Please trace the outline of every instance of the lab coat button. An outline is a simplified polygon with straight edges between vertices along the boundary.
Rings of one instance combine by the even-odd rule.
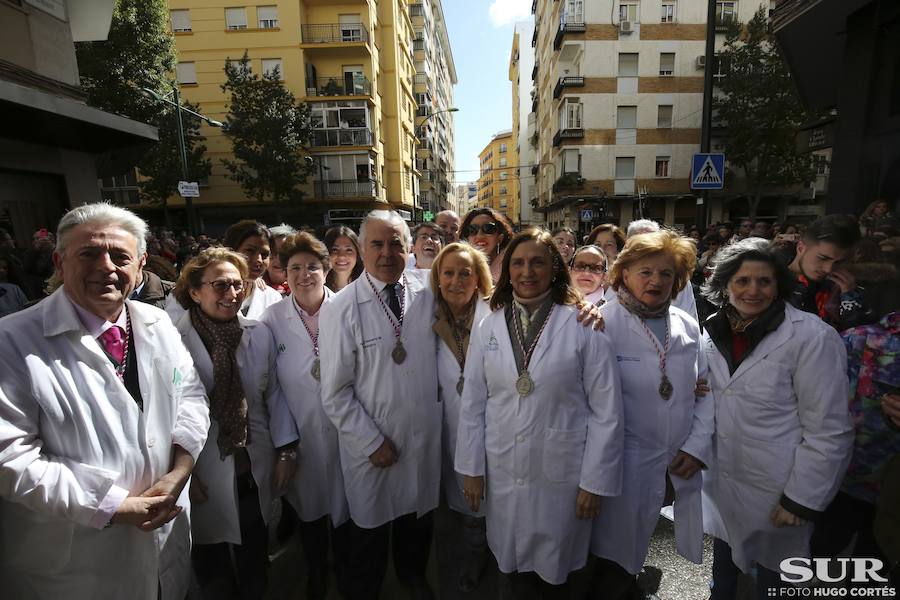
[[[522,486],[525,484],[524,479],[520,479],[522,478],[518,479],[517,480],[517,485]]]
[[[155,439],[153,438],[149,438],[147,442],[147,446],[150,448],[152,448],[153,447],[155,443]]]
[[[521,435],[517,435],[516,440],[518,443],[524,442],[525,436],[520,434]]]

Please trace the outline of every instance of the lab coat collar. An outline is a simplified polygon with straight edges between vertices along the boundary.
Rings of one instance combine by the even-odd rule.
[[[43,332],[45,337],[51,337],[70,332],[88,332],[78,315],[73,304],[65,295],[64,286],[62,286],[40,304],[43,310]],[[125,300],[131,314],[133,325],[140,322],[149,327],[159,321],[160,317],[156,311],[144,311],[141,307],[137,307],[138,303]]]
[[[795,334],[794,323],[803,319],[799,310],[785,302],[786,313],[785,319],[779,327],[764,338],[742,362],[731,377],[730,383],[736,380],[769,354],[785,344],[793,338]]]

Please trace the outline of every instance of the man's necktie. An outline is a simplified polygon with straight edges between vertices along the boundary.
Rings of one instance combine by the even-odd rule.
[[[396,284],[387,284],[384,289],[387,293],[388,297],[388,305],[391,310],[399,322],[401,316],[401,309],[398,296],[395,288]]]
[[[121,328],[117,326],[113,326],[106,330],[98,339],[108,355],[120,366],[125,357],[125,350],[124,337]]]

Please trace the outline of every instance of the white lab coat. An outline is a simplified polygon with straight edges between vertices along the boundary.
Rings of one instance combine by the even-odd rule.
[[[699,321],[696,306],[696,301],[692,284],[688,279],[684,288],[671,300],[671,305],[676,307],[684,311],[696,321]],[[604,301],[609,302],[617,299],[617,293],[610,285],[607,289],[604,295]]]
[[[311,372],[315,357],[311,340],[293,305],[295,301],[292,295],[266,310],[261,321],[270,337],[267,354],[259,353],[255,359],[265,361],[270,373],[266,394],[273,445],[277,448],[299,440],[297,451],[297,470],[284,494],[303,522],[311,522],[329,514],[334,526],[342,524],[349,516],[340,462],[337,431],[322,408],[320,383],[313,378]],[[323,308],[335,294],[326,287]],[[323,336],[329,333],[320,329]]]
[[[733,374],[707,332],[703,341],[709,362],[710,382],[715,398],[716,427],[711,465],[704,475],[704,514],[706,531],[730,544],[734,563],[746,573],[755,561],[776,572],[782,559],[789,557],[808,557],[812,524],[775,529],[769,516],[783,495],[802,506],[817,511],[824,510],[836,494],[849,463],[854,434],[848,409],[848,386],[846,350],[838,333],[816,316],[787,305],[784,322],[753,349]]]
[[[140,410],[97,342],[86,331],[62,287],[39,304],[0,320],[0,574],[4,598],[85,599],[124,598],[155,600],[160,586],[162,599],[183,599],[190,576],[189,500],[186,486],[177,503],[186,509],[173,521],[149,534],[126,524],[97,530],[96,515],[113,484],[134,495],[142,493],[172,468],[172,444],[178,444],[196,459],[206,439],[209,421],[205,394],[190,357],[180,342],[180,337],[163,311],[142,303],[128,301],[144,411]]]
[[[238,315],[243,332],[236,354],[237,363],[248,406],[250,442],[247,447],[251,463],[251,472],[257,485],[261,514],[267,522],[270,516],[273,497],[272,473],[275,459],[274,450],[268,428],[268,416],[263,397],[268,371],[253,357],[264,352],[268,341],[266,334],[259,323]],[[198,459],[193,473],[207,488],[208,501],[192,506],[191,537],[195,544],[211,544],[220,543],[241,544],[238,495],[234,467],[234,456],[220,458],[217,440],[219,429],[217,422],[212,419],[207,442]],[[213,364],[206,348],[191,322],[189,311],[184,311],[176,324],[185,346],[193,358],[203,385],[210,393],[214,386]]]
[[[436,337],[431,329],[434,316],[434,300],[422,271],[406,271],[405,304],[406,310],[401,337],[408,356],[402,364],[395,364],[391,356],[395,343],[394,329],[364,275],[352,282],[322,308],[319,327],[326,335],[320,337],[322,400],[325,411],[338,430],[342,469],[351,518],[361,528],[374,528],[411,512],[421,516],[437,507],[439,498],[442,409],[439,402],[436,366]],[[391,438],[399,453],[399,461],[387,468],[374,467],[368,459],[382,444],[385,436]]]
[[[437,356],[439,388],[443,410],[442,455],[442,485],[447,502],[450,508],[465,515],[476,516],[483,516],[483,508],[474,514],[463,496],[463,478],[454,468],[454,460],[461,401],[456,389],[459,378],[459,366],[454,353],[436,333],[437,339]],[[488,303],[480,298],[476,300],[473,330],[491,311]],[[470,333],[470,348],[472,338]]]
[[[250,298],[245,300],[240,313],[249,320],[258,321],[268,307],[278,303],[283,299],[282,295],[259,279],[253,283],[254,291]],[[165,310],[170,317],[173,323],[177,323],[184,313],[187,312],[177,301],[174,294],[170,294],[166,299]],[[247,309],[246,315],[242,312]]]
[[[594,522],[591,550],[593,554],[614,561],[631,574],[639,573],[645,561],[651,537],[658,521],[664,498],[667,468],[680,449],[708,465],[711,460],[711,448],[714,425],[714,406],[712,393],[698,398],[694,394],[698,377],[707,377],[706,353],[701,352],[700,331],[697,322],[682,310],[673,306],[669,308],[670,347],[667,354],[666,373],[674,388],[672,397],[666,402],[657,393],[661,378],[658,353],[637,317],[628,312],[616,299],[601,308],[607,333],[616,352],[621,381],[625,420],[624,487],[620,496],[603,501],[600,515]],[[702,477],[700,471],[687,481],[672,474],[670,478],[676,494],[674,509],[676,545],[680,555],[696,563],[702,562],[703,538],[701,500]]]
[[[576,519],[576,499],[579,488],[606,497],[618,495],[622,487],[623,419],[618,371],[608,336],[578,324],[575,307],[556,306],[533,354],[529,368],[535,387],[531,394],[523,398],[516,392],[517,369],[503,309],[492,313],[474,330],[468,353],[454,467],[463,475],[484,476],[488,542],[503,573],[533,571],[550,584],[565,583],[569,573],[586,565],[591,533],[591,521]],[[600,500],[601,513],[607,498]]]

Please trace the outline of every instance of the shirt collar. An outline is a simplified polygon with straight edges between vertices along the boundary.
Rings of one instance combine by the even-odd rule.
[[[384,289],[389,284],[378,279],[370,274],[371,273],[366,272],[371,280],[377,291],[381,293]],[[394,285],[399,286],[399,290],[405,289],[403,284],[404,278],[402,274],[400,278]]]
[[[146,283],[146,278],[144,278],[131,294],[130,299],[137,300],[140,294]]]
[[[102,335],[105,331],[114,326],[118,326],[124,331],[126,330],[127,322],[126,310],[121,310],[115,323],[110,322],[94,314],[80,306],[64,293],[64,297],[73,307],[79,319],[87,332],[95,339]]]

